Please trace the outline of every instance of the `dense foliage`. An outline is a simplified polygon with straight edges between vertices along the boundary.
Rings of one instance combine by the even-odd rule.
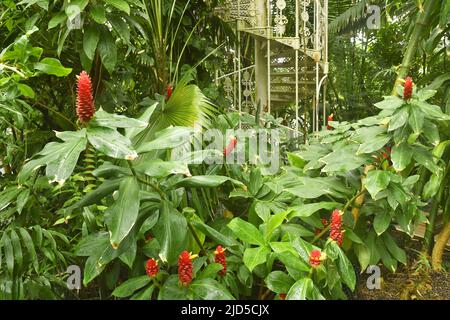
[[[328,95],[333,116],[319,133],[309,135],[307,144],[289,141],[276,118],[263,125],[252,116],[225,112],[228,102],[213,81],[216,71],[225,63],[235,38],[233,30],[211,12],[219,1],[105,0],[28,0],[18,1],[7,0],[0,2],[0,267],[0,299],[114,299],[348,299],[358,284],[358,275],[372,265],[382,265],[387,272],[396,272],[401,266],[413,263],[405,250],[418,225],[427,222],[420,258],[430,256],[434,270],[443,270],[442,255],[449,236],[450,192],[450,98],[448,64],[449,3],[431,0],[418,7],[415,1],[390,1],[383,9],[382,29],[370,32],[358,23],[360,6],[352,1],[329,1],[334,33],[331,42],[332,71]],[[238,130],[243,125],[260,133],[280,129],[281,142],[269,144],[268,151],[281,167],[273,173],[261,158],[238,164],[228,162],[238,153],[250,155],[250,137],[240,136]],[[82,289],[73,291],[67,286],[69,265],[82,267]],[[430,17],[420,35],[415,31],[424,15]],[[400,42],[408,53],[413,44],[420,54],[404,55]],[[413,76],[396,81],[404,68]],[[220,142],[201,135],[213,131]]]

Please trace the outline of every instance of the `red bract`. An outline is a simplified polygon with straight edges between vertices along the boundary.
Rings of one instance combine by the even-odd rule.
[[[233,137],[232,136],[231,141],[224,150],[223,152],[224,156],[228,156],[234,149],[237,144],[237,138]]]
[[[331,220],[330,237],[333,240],[337,242],[340,247],[342,244],[343,239],[342,222],[342,213],[337,209],[335,209],[332,214]]]
[[[285,300],[287,295],[286,293],[280,293],[279,296],[281,300]]]
[[[173,92],[173,86],[169,84],[169,86],[168,84],[165,90],[166,96],[166,100],[169,100],[170,99]]]
[[[220,264],[223,266],[222,270],[219,271],[219,274],[223,276],[224,275],[226,274],[227,268],[227,264],[226,260],[225,249],[223,249],[221,245],[218,245],[214,253],[215,257],[215,262]]]
[[[77,98],[77,106],[76,110],[78,118],[79,118],[80,122],[84,123],[90,121],[93,116],[94,116],[95,110],[94,102],[92,92],[92,87],[91,80],[88,74],[83,70],[78,77]]]
[[[411,77],[407,77],[405,81],[404,87],[404,91],[403,96],[404,100],[406,101],[410,99],[411,99],[413,90],[413,82]]]
[[[193,274],[192,258],[191,254],[187,251],[183,251],[180,255],[178,261],[178,274],[181,284],[186,286],[189,285],[192,280]]]
[[[148,260],[146,264],[146,272],[149,277],[154,277],[158,274],[159,270],[159,267],[157,261],[154,259],[152,258]]]
[[[334,121],[334,114],[330,114],[332,115],[329,115],[327,119],[327,123],[330,122]],[[334,128],[332,127],[331,126],[327,124],[327,128],[328,130],[332,130]]]
[[[315,249],[311,251],[309,259],[309,263],[312,267],[316,267],[320,266],[322,259],[322,254],[320,250]]]

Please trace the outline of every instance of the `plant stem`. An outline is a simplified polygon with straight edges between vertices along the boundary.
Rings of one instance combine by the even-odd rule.
[[[439,0],[429,0],[424,3],[424,10],[418,14],[412,34],[405,52],[401,66],[400,66],[397,78],[394,84],[394,87],[392,91],[392,95],[397,95],[396,90],[397,85],[399,85],[402,79],[403,79],[407,76],[412,63],[417,52],[418,47],[419,43],[423,37],[428,24],[430,21],[434,9]]]
[[[365,189],[364,189],[360,191],[347,202],[343,208],[342,211],[345,212],[352,203],[360,196],[365,192]],[[313,244],[322,237],[325,233],[329,231],[331,227],[331,223],[330,223],[317,235],[315,236],[311,242]]]
[[[194,239],[199,247],[201,252],[204,256],[207,256],[206,252],[203,246],[203,245],[198,237],[197,233],[196,233],[194,228],[191,223],[188,219],[187,220],[186,218],[188,227],[194,238]]]
[[[137,174],[130,160],[127,160],[127,162],[132,172],[133,176],[135,176],[138,181],[149,186],[156,191],[157,191],[161,198],[161,199],[165,199],[167,198],[165,194],[158,186],[158,185],[153,183],[153,182],[145,180],[137,176]]]

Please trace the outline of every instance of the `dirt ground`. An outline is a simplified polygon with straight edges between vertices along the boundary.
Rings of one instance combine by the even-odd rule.
[[[447,271],[437,272],[433,272],[425,259],[422,258],[412,251],[408,251],[408,257],[409,265],[400,267],[396,273],[392,273],[385,269],[381,268],[382,279],[380,289],[369,290],[367,287],[367,279],[371,275],[364,273],[360,275],[360,280],[358,283],[356,291],[352,298],[356,300],[450,300],[450,273],[448,268],[450,260],[450,253],[448,250],[443,258]]]

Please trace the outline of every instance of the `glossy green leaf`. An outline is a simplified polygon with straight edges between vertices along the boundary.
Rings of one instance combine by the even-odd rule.
[[[195,281],[190,285],[190,289],[193,293],[195,299],[204,300],[236,300],[229,292],[226,287],[221,284],[217,281],[213,279],[200,279]]]
[[[129,16],[130,12],[130,8],[128,4],[125,0],[102,0],[106,3],[128,14]]]
[[[384,211],[376,214],[374,220],[374,228],[378,236],[379,235],[380,235],[386,231],[390,224],[391,220],[391,216],[389,212],[388,211]]]
[[[304,300],[311,299],[310,294],[312,290],[314,285],[311,279],[309,278],[303,278],[294,283],[294,284],[287,293],[286,300]]]
[[[112,295],[118,297],[122,298],[127,297],[133,294],[134,292],[151,283],[151,279],[148,275],[145,275],[141,276],[129,279],[116,288],[112,293]]]
[[[105,213],[107,216],[107,223],[110,234],[110,241],[113,248],[118,248],[120,244],[129,233],[136,222],[139,210],[139,189],[140,191],[139,183],[135,177],[125,177],[120,184],[118,193],[118,197],[110,208]]]
[[[249,248],[245,249],[243,256],[243,261],[246,267],[251,271],[257,266],[267,261],[267,255],[271,252],[270,248],[269,248],[265,246],[259,246],[261,247]]]
[[[42,72],[47,74],[54,75],[59,77],[63,77],[68,75],[72,72],[72,68],[67,68],[63,67],[60,61],[54,58],[45,58],[41,60],[41,61],[34,64],[34,69]]]
[[[372,170],[367,173],[366,179],[365,177],[364,181],[364,185],[367,189],[373,198],[375,199],[377,195],[380,191],[385,190],[389,184],[390,180],[390,177],[388,172],[387,171],[379,170]]]
[[[185,217],[174,208],[172,204],[166,200],[162,200],[159,211],[159,220],[153,229],[155,237],[159,242],[161,246],[161,250],[159,254],[160,259],[164,262],[168,262],[170,264],[174,264],[177,260],[178,256],[184,248],[187,235],[187,222]]]
[[[84,52],[89,59],[93,61],[95,54],[100,37],[100,33],[98,28],[95,26],[91,24],[90,26],[85,29],[83,37],[83,48]]]
[[[180,127],[170,127],[161,131],[156,134],[156,138],[139,146],[138,151],[139,153],[143,153],[155,150],[168,149],[174,148],[186,143],[190,140],[189,138],[192,132],[192,128]]]
[[[130,140],[119,133],[115,130],[110,128],[102,127],[87,127],[87,136],[90,143],[98,150],[102,152],[111,157],[120,159],[133,160],[138,157],[136,151],[132,148]]]
[[[252,224],[243,220],[240,218],[234,218],[227,226],[232,230],[236,237],[243,241],[247,243],[261,246],[265,246],[265,241],[263,236],[261,232]]]
[[[276,293],[284,293],[286,294],[294,283],[294,280],[288,275],[284,272],[280,271],[276,270],[278,271],[273,271],[266,277],[265,282],[268,289]]]
[[[90,122],[90,126],[112,127],[119,128],[137,128],[135,127],[144,128],[147,126],[147,123],[143,121],[127,117],[123,115],[113,114],[106,112],[102,110],[98,110]]]
[[[413,151],[413,149],[407,143],[403,142],[401,144],[392,148],[391,157],[391,161],[392,159],[394,169],[398,171],[403,171],[410,163],[412,159]]]

